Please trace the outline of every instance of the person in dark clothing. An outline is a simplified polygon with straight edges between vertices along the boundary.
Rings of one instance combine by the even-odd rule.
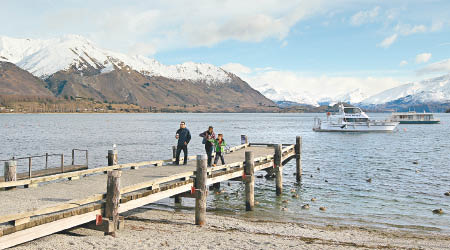
[[[211,167],[212,159],[212,153],[214,149],[213,147],[213,143],[209,140],[213,139],[217,138],[216,137],[212,126],[209,126],[208,130],[203,132],[204,133],[199,134],[200,137],[203,137],[203,142],[201,143],[205,144],[205,150],[207,154],[208,160],[208,167]]]
[[[179,161],[181,150],[183,150],[184,156],[184,165],[186,165],[187,164],[188,152],[187,146],[191,139],[191,135],[189,130],[186,128],[186,124],[183,120],[180,124],[180,129],[177,130],[175,138],[179,140],[178,141],[176,153],[176,165],[179,165]]]

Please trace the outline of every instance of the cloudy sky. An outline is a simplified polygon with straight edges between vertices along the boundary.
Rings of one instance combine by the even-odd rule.
[[[210,63],[234,72],[256,87],[267,84],[288,90],[304,90],[315,96],[336,95],[358,88],[370,94],[404,83],[450,73],[450,1],[446,0],[287,0],[203,0],[199,1],[191,0],[117,1],[113,0],[83,1],[60,1],[44,0],[26,1],[0,0],[0,35],[24,38],[50,38],[68,34],[77,34],[87,37],[101,47],[130,54],[140,54],[152,57],[166,64],[174,64],[189,61]]]

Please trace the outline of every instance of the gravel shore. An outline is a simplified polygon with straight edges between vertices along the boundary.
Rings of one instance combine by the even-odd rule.
[[[434,234],[415,234],[402,232],[374,230],[350,227],[324,227],[294,223],[251,220],[226,216],[219,216],[207,213],[207,225],[201,227],[194,225],[194,215],[190,212],[173,212],[144,209],[138,209],[125,215],[126,219],[124,230],[119,231],[117,237],[103,236],[102,232],[79,227],[33,241],[16,247],[16,249],[387,249],[450,249],[450,236]]]

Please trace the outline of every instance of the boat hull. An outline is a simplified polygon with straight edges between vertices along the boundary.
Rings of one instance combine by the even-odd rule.
[[[342,124],[322,122],[319,126],[313,128],[313,131],[320,132],[390,132],[394,131],[399,123],[397,122],[382,122],[366,123],[346,124]]]

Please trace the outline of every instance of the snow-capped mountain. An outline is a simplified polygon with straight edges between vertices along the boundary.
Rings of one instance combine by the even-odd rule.
[[[314,106],[319,106],[317,99],[313,98],[306,92],[299,93],[299,92],[292,90],[280,89],[274,88],[274,87],[267,84],[260,87],[257,87],[257,90],[261,92],[263,95],[272,100],[278,102],[292,102],[300,104],[304,104]]]
[[[84,37],[76,35],[68,35],[58,38],[45,40],[37,39],[21,39],[6,37],[4,36],[0,37],[0,61],[7,61],[13,63],[36,76],[43,79],[59,71],[73,69],[82,72],[95,71],[101,73],[107,73],[117,68],[122,69],[128,66],[131,70],[135,70],[147,76],[160,76],[177,80],[182,80],[201,81],[209,84],[230,82],[232,78],[229,73],[220,68],[210,64],[188,62],[177,65],[164,65],[155,60],[142,56],[132,56],[102,49]]]
[[[394,101],[403,98],[408,97],[408,102],[413,103],[443,102],[450,102],[450,74],[446,75],[417,82],[408,83],[403,85],[386,90],[378,94],[372,96],[361,101],[361,103],[365,105],[376,104],[382,104]]]

